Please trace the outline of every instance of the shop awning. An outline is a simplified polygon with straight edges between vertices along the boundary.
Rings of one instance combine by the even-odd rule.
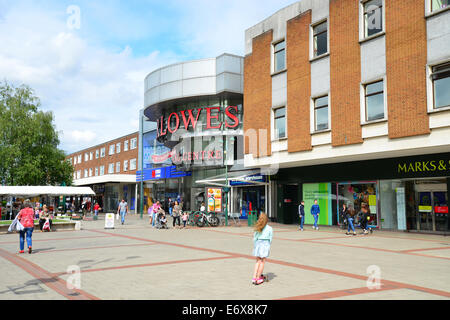
[[[263,186],[264,185],[268,185],[268,183],[263,181],[259,181],[252,178],[258,175],[262,175],[259,170],[247,170],[245,171],[230,172],[227,174],[223,174],[207,178],[207,179],[196,180],[195,183],[200,184],[218,186],[224,187],[228,186],[228,187],[232,186],[236,184],[245,185],[251,185],[255,186],[259,185]]]
[[[88,195],[95,195],[95,192],[89,187],[75,187],[53,186],[0,186],[0,196],[18,196],[29,197],[45,195],[52,196],[65,196]]]

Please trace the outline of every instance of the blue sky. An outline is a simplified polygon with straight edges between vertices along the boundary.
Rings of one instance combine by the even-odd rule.
[[[0,79],[19,85],[23,83],[32,87],[41,100],[42,109],[54,112],[56,129],[60,132],[61,148],[70,153],[138,130],[138,112],[143,106],[143,80],[146,75],[157,68],[175,62],[216,56],[225,52],[240,55],[244,55],[244,34],[245,30],[295,1],[289,0],[166,0],[162,1],[142,0],[104,0],[100,1],[84,0],[15,0],[0,0]],[[74,16],[66,10],[73,5],[80,9],[80,28],[69,28],[68,21]]]

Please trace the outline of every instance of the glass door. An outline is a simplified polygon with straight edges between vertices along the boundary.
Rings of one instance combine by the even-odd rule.
[[[433,222],[434,218],[433,213],[432,192],[419,192],[418,195],[419,199],[418,206],[418,210],[417,223],[420,230],[433,230]]]
[[[448,198],[448,192],[437,191],[439,192],[433,192],[433,211],[435,219],[435,231],[449,231],[449,221]]]

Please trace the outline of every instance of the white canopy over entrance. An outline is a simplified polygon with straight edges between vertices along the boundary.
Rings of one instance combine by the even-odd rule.
[[[95,192],[89,187],[76,187],[54,186],[0,186],[0,196],[15,196],[32,197],[44,195],[53,196],[60,196],[91,195],[95,195]]]

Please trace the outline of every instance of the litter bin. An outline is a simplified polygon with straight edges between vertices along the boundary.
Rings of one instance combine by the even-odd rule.
[[[257,212],[255,211],[249,211],[248,214],[248,226],[254,226],[257,220]]]

